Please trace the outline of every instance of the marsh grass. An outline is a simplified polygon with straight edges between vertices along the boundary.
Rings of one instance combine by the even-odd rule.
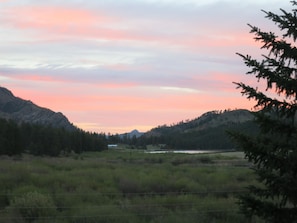
[[[43,217],[31,222],[74,222],[123,222],[136,223],[199,222],[249,222],[239,211],[237,204],[237,196],[244,191],[246,186],[256,181],[253,174],[239,154],[235,156],[215,154],[209,155],[199,154],[195,155],[175,154],[147,154],[138,152],[110,151],[97,153],[93,152],[80,154],[78,159],[75,155],[57,158],[43,157],[37,157],[25,155],[20,159],[16,160],[8,157],[0,157],[0,168],[1,172],[0,179],[0,222],[10,222],[15,221],[26,222],[22,215],[7,211],[15,206],[17,200],[31,193],[40,200],[47,200],[55,210],[51,213],[41,212]],[[19,210],[29,208],[29,204],[24,203],[22,207],[18,206]],[[234,165],[234,160],[241,163],[243,165]],[[37,206],[36,212],[40,211]]]

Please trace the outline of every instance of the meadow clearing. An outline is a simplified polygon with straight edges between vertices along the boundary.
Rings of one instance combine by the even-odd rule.
[[[130,150],[111,150],[100,152],[89,152],[78,155],[72,154],[62,157],[41,157],[26,155],[19,157],[2,156],[0,164],[0,222],[37,222],[78,223],[104,222],[131,223],[164,223],[199,222],[215,223],[261,222],[256,219],[246,219],[239,211],[238,196],[246,191],[246,185],[257,183],[249,163],[245,160],[241,152],[190,155],[177,153],[151,154]]]

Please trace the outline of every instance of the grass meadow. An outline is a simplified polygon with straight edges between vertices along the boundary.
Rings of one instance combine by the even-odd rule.
[[[195,223],[199,222],[216,223],[261,222],[256,219],[246,219],[239,211],[237,196],[245,191],[245,187],[250,184],[256,183],[255,177],[243,157],[242,153],[210,154],[199,154],[193,155],[168,153],[162,154],[149,154],[126,150],[120,151],[114,151],[94,152],[55,158],[24,155],[20,157],[0,156],[0,222],[13,223],[40,222],[77,223],[107,222],[112,223]]]

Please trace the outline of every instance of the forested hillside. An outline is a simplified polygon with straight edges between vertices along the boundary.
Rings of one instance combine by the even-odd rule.
[[[169,126],[165,125],[155,128],[136,139],[128,141],[137,145],[142,146],[152,144],[162,144],[167,149],[180,149],[185,150],[189,149],[194,150],[227,150],[236,149],[228,136],[227,131],[233,130],[250,134],[253,134],[257,133],[258,129],[253,120],[254,118],[251,112],[247,110],[238,110],[213,111],[208,112],[193,120],[188,121]]]

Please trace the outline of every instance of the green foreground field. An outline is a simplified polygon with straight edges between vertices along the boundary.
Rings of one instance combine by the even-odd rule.
[[[245,191],[245,187],[252,183],[256,183],[255,178],[246,161],[241,153],[211,154],[202,154],[192,155],[167,153],[163,154],[147,154],[129,151],[106,151],[95,153],[86,153],[79,155],[74,154],[67,157],[52,158],[48,157],[37,157],[26,155],[19,157],[0,157],[0,182],[0,222],[27,222],[88,223],[92,222],[143,223],[180,223],[205,222],[209,223],[234,222],[252,222],[245,218],[239,211],[237,196]],[[253,222],[257,222],[254,218]]]

